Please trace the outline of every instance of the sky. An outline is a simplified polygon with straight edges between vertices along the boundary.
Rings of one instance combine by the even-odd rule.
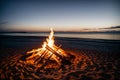
[[[59,31],[79,31],[89,29],[94,29],[105,28],[115,26],[119,26],[120,24],[120,5],[119,7],[120,1],[118,0],[0,0],[0,31],[47,31],[52,27],[54,30]]]

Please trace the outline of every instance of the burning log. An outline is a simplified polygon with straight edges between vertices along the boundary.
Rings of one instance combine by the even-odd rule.
[[[35,63],[37,61],[41,60],[43,56],[44,58],[45,54],[49,51],[46,50],[42,53],[41,53],[40,57],[36,58],[34,62]]]
[[[54,54],[60,58],[62,58],[62,56],[61,55],[57,53],[58,52],[52,49],[52,48],[47,45],[46,48],[47,49]]]
[[[47,55],[48,51],[42,56],[44,57],[40,57],[40,58],[37,62],[36,60],[36,64],[40,63],[45,57]]]

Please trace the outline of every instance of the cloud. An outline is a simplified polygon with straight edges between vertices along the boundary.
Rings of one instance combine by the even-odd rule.
[[[99,29],[116,29],[120,28],[120,26],[112,26],[114,27],[102,28]]]
[[[4,22],[0,22],[0,25],[3,25],[9,23],[6,21]]]
[[[0,22],[0,32],[5,31],[5,27],[8,22],[6,21],[2,21],[4,22]]]

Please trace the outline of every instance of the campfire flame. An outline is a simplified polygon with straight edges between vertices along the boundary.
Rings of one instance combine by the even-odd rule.
[[[43,50],[45,50],[46,45],[47,45],[52,48],[53,48],[54,42],[54,36],[53,38],[54,33],[52,28],[51,27],[51,32],[49,36],[46,40],[48,42],[44,42],[43,46],[42,47]]]
[[[62,51],[61,47],[60,49],[61,45],[58,47],[54,44],[55,40],[54,42],[54,32],[52,28],[51,27],[51,31],[50,34],[46,40],[47,41],[43,42],[42,48],[34,49],[32,51],[28,51],[27,54],[31,54],[32,52],[32,55],[26,59],[33,59],[34,58],[35,58],[35,59],[34,61],[35,63],[38,59],[38,64],[40,60],[40,59],[44,58],[49,60],[50,59],[54,59],[59,65],[60,63],[59,57],[60,58],[67,56],[67,55],[63,49]],[[37,58],[34,57],[38,57],[38,56],[41,58]]]

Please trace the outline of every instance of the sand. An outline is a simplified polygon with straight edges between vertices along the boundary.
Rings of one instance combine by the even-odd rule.
[[[68,65],[60,65],[48,63],[47,67],[45,67],[41,69],[39,69],[39,65],[33,64],[26,61],[21,58],[22,56],[26,54],[26,51],[33,49],[34,46],[26,47],[11,47],[11,48],[7,46],[8,47],[1,47],[0,50],[1,57],[0,58],[0,78],[3,79],[12,79],[10,80],[16,79],[14,80],[21,79],[32,79],[51,80],[120,80],[119,76],[120,74],[120,70],[119,68],[120,64],[119,51],[117,51],[118,49],[114,47],[114,49],[112,50],[103,50],[104,48],[100,50],[95,48],[88,48],[90,47],[82,48],[77,46],[71,43],[72,44],[67,44],[71,41],[69,39],[68,42],[62,41],[64,42],[62,42],[58,44],[64,43],[62,48],[67,52],[72,54],[76,57],[72,60],[72,64]],[[63,38],[57,40],[59,43],[61,40],[62,39],[63,41]],[[78,41],[73,41],[73,43],[77,42],[80,43],[79,39]],[[77,44],[80,45],[82,44]],[[73,46],[75,47],[70,47]],[[65,40],[67,40],[66,38]],[[109,45],[110,47],[110,44]],[[70,46],[67,46],[68,45]]]
[[[2,60],[0,64],[0,78],[3,79],[33,79],[50,80],[84,80],[95,80],[93,79],[100,80],[118,80],[120,79],[119,77],[120,71],[118,67],[119,67],[119,63],[120,59],[119,60],[118,54],[106,53],[101,53],[97,51],[85,50],[81,50],[75,53],[76,57],[71,65],[64,65],[64,67],[58,66],[56,68],[52,67],[44,68],[38,71],[37,72],[38,66],[39,65],[34,65],[26,62],[26,61],[21,60],[22,54],[18,54],[7,57]],[[72,51],[71,53],[73,53]]]

